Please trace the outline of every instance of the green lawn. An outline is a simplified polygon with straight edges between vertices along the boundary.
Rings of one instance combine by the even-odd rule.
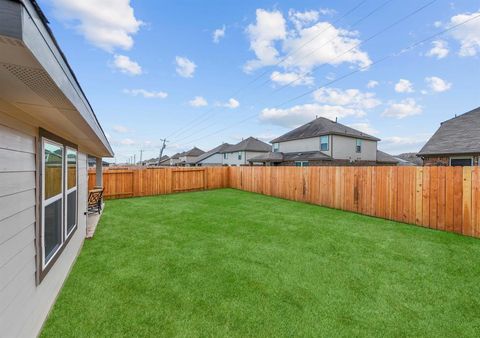
[[[178,336],[184,337],[209,336],[222,337],[361,336],[460,337],[480,335],[480,240],[340,211],[233,190],[221,190],[108,201],[94,240],[87,241],[42,332],[43,337]]]

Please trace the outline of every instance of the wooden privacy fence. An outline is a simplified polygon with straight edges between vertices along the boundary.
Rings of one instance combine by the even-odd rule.
[[[116,170],[104,170],[103,179],[106,198],[117,198],[166,194],[177,192],[221,188],[234,188],[292,200],[305,202],[368,215],[476,237],[480,237],[480,167],[391,167],[216,167],[194,168],[167,168]],[[95,186],[95,172],[89,172],[89,188]]]
[[[289,167],[237,167],[229,169],[229,187],[292,200],[306,202],[383,218],[476,237],[480,237],[480,167],[474,167],[307,167],[303,168]]]
[[[112,169],[104,169],[103,176],[104,195],[106,199],[147,196],[154,195],[168,194],[176,192],[222,188],[228,187],[227,182],[228,176],[226,173],[226,168],[218,167],[206,167],[204,168],[145,168],[116,170]],[[95,171],[89,171],[89,190],[95,186]]]

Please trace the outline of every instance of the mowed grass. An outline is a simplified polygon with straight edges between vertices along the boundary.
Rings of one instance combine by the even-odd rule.
[[[109,337],[113,336],[218,337],[332,337],[336,336],[461,337],[480,335],[480,240],[340,211],[233,190],[227,189],[162,196],[108,201],[94,240],[87,241],[42,331],[42,337]]]

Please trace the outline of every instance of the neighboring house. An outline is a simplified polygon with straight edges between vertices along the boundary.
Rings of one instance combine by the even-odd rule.
[[[480,107],[473,110],[448,120],[441,123],[440,127],[428,141],[417,155],[423,159],[424,166],[466,166],[479,165],[480,149]]]
[[[377,154],[376,165],[401,165],[405,165],[406,161],[404,161],[399,159],[389,154],[379,150],[377,150]],[[402,161],[404,162],[401,164]]]
[[[37,336],[83,244],[86,235],[88,183],[88,155],[96,158],[97,185],[102,185],[102,157],[113,157],[113,152],[92,109],[73,72],[48,26],[48,22],[35,1],[31,0],[0,0],[0,337],[33,337]],[[74,326],[75,319],[70,317]]]
[[[205,153],[204,151],[196,147],[194,147],[188,151],[181,153],[178,158],[178,162],[175,164],[178,166],[193,166],[197,158]]]
[[[260,163],[266,165],[288,165],[292,166],[325,165],[395,165],[396,161],[391,158],[387,159],[385,155],[391,156],[377,150],[377,143],[380,139],[339,123],[322,117],[319,117],[314,120],[291,131],[271,141],[272,145],[272,151],[250,159],[251,164]]]
[[[212,149],[197,157],[194,163],[197,166],[222,166],[223,164],[223,156],[224,156],[222,152],[229,147],[231,147],[231,144],[225,143],[222,144]]]
[[[96,167],[97,161],[98,160],[94,157],[88,157],[88,166],[89,168],[93,168]],[[109,167],[110,165],[110,163],[105,161],[102,161],[102,166],[105,167]]]
[[[151,159],[143,161],[142,161],[141,165],[144,166],[158,166],[159,164],[158,158],[151,158]],[[166,155],[163,155],[160,162],[160,166],[166,165],[170,165],[169,164],[170,157]]]
[[[180,156],[181,156],[185,153],[181,152],[183,153],[177,153],[171,156],[169,160],[169,165],[172,166],[176,166],[180,161]]]
[[[399,165],[405,165],[421,166],[423,165],[423,161],[419,156],[418,158],[417,153],[412,153],[404,153],[394,156],[396,158],[400,160]],[[401,162],[404,161],[406,161],[405,162]]]
[[[238,143],[225,148],[222,152],[223,156],[223,165],[235,166],[244,165],[249,165],[249,160],[254,157],[268,153],[271,149],[270,145],[257,139],[252,137],[247,138]]]

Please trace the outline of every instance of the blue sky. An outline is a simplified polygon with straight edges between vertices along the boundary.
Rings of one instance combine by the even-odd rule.
[[[41,5],[50,21],[52,29],[87,95],[114,149],[117,162],[123,162],[143,149],[143,159],[157,156],[161,138],[168,137],[166,153],[170,154],[196,146],[208,151],[222,142],[234,143],[250,135],[267,141],[320,115],[360,129],[383,139],[378,148],[393,154],[418,150],[437,128],[440,122],[479,106],[480,88],[480,17],[480,2],[469,0],[449,1],[433,0],[299,1],[216,1],[40,0]],[[376,60],[398,52],[414,43],[467,20],[468,22],[409,51],[375,65]],[[424,6],[417,13],[378,35],[384,28]],[[337,80],[349,72],[353,75]]]

